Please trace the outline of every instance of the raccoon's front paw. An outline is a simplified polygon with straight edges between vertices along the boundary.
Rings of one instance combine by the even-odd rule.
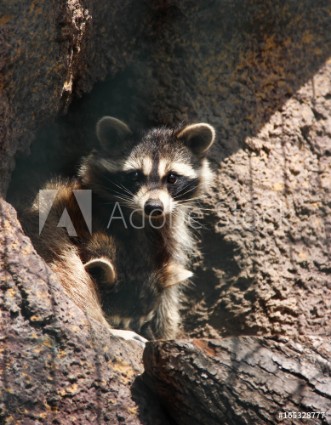
[[[114,329],[110,329],[110,331],[112,335],[117,337],[122,338],[129,341],[134,341],[138,343],[142,346],[145,347],[145,345],[148,341],[148,340],[134,332],[135,331],[122,330]]]

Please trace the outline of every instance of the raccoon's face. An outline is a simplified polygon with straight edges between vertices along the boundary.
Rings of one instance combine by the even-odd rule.
[[[97,136],[103,149],[90,155],[83,163],[80,173],[84,184],[92,189],[101,196],[112,201],[117,201],[120,205],[154,219],[163,218],[171,214],[181,205],[186,205],[198,197],[210,182],[211,174],[205,155],[215,139],[215,129],[207,123],[192,124],[178,130],[173,130],[162,127],[150,130],[139,139],[133,134],[126,124],[112,117],[103,117],[97,124]]]

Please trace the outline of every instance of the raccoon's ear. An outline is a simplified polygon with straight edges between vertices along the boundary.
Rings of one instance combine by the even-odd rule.
[[[176,136],[178,139],[184,142],[186,146],[190,148],[193,153],[199,156],[206,154],[208,150],[214,142],[216,134],[214,127],[206,123],[199,123],[195,124],[188,125],[178,132]]]
[[[85,269],[97,283],[105,285],[111,285],[116,281],[116,275],[115,270],[113,264],[106,258],[101,257],[99,258],[95,258],[87,262],[84,266]]]
[[[96,134],[99,141],[101,145],[105,150],[109,151],[116,150],[119,144],[132,134],[130,128],[122,121],[116,118],[109,116],[105,116],[97,122],[96,129]]]

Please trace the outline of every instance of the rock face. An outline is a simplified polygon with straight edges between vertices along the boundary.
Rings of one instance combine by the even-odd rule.
[[[190,0],[124,1],[69,0],[65,1],[2,1],[0,41],[0,192],[6,194],[9,183],[8,200],[15,204],[25,196],[30,197],[51,174],[72,175],[81,156],[94,147],[94,124],[102,114],[110,114],[126,120],[132,125],[174,124],[180,121],[208,121],[218,129],[218,141],[210,155],[216,178],[201,211],[195,212],[205,225],[201,232],[200,250],[194,261],[194,284],[187,291],[187,299],[183,315],[183,335],[197,338],[241,335],[282,335],[292,339],[311,334],[330,337],[331,329],[331,192],[331,37],[331,8],[328,0],[292,2],[250,1],[214,1],[194,2]],[[22,233],[13,210],[3,201],[0,224],[1,249],[1,338],[2,392],[0,417],[10,423],[20,423],[30,411],[29,422],[55,423],[70,414],[71,423],[139,423],[151,406],[137,383],[137,402],[132,402],[129,387],[142,368],[139,362],[141,351],[112,340],[103,331],[86,332],[87,319],[64,296],[60,287]],[[151,423],[164,423],[168,420],[158,412]],[[16,170],[11,177],[16,155]],[[104,83],[93,84],[108,77]]]
[[[37,130],[60,114],[65,113],[74,96],[79,96],[91,90],[94,83],[125,68],[132,60],[136,42],[142,23],[140,16],[144,9],[136,6],[136,1],[114,1],[111,6],[106,2],[70,0],[64,2],[37,0],[33,2],[27,0],[19,1],[5,1],[1,3],[0,64],[0,113],[1,121],[0,144],[1,171],[0,193],[5,193],[8,186],[16,152],[27,152]]]
[[[64,12],[62,2],[52,1],[46,2],[41,0],[33,2],[27,1],[2,2],[1,9],[1,62],[0,67],[1,89],[1,99],[0,110],[2,127],[0,144],[1,148],[1,193],[5,192],[8,184],[16,151],[27,150],[38,127],[46,120],[55,116],[61,108],[61,100],[68,82],[67,77],[70,66],[70,59],[67,51],[70,43],[62,38],[59,23],[60,16],[64,17],[69,15],[69,8]],[[73,15],[71,23],[69,18],[63,29],[72,32],[75,25]]]
[[[7,424],[54,423],[81,424],[122,422],[136,424],[140,424],[138,405],[133,401],[130,388],[136,376],[142,372],[141,359],[143,348],[136,343],[128,342],[110,336],[109,331],[90,321],[66,296],[61,286],[48,268],[35,252],[30,241],[21,230],[13,208],[3,201],[0,205],[1,211],[0,274],[1,289],[0,296],[1,325],[0,400],[0,421]]]

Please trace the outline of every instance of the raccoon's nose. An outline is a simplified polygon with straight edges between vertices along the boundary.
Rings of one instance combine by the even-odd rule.
[[[144,211],[146,215],[159,216],[163,214],[164,207],[161,201],[157,199],[150,199],[145,203],[144,207]]]

